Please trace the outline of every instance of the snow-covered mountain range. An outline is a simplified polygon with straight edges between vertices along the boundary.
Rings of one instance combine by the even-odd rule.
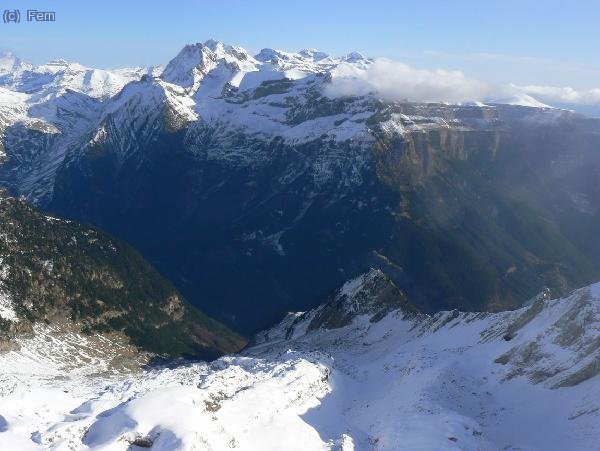
[[[254,57],[241,48],[210,40],[204,43],[186,46],[166,67],[123,69],[113,71],[93,69],[61,60],[35,67],[6,52],[0,59],[0,136],[11,149],[5,156],[13,160],[5,176],[17,192],[37,202],[42,202],[51,196],[56,172],[70,153],[87,144],[94,144],[106,139],[119,140],[123,159],[157,136],[162,128],[179,129],[191,121],[198,121],[197,133],[203,133],[205,123],[216,127],[235,126],[227,135],[237,133],[240,129],[270,137],[280,134],[291,140],[309,140],[329,131],[339,137],[351,137],[365,128],[354,122],[364,123],[365,114],[359,110],[305,123],[298,127],[290,123],[288,99],[294,94],[296,107],[301,108],[309,91],[317,93],[323,82],[340,63],[363,67],[371,61],[355,53],[343,58],[333,58],[319,52],[307,50],[295,54],[267,49]],[[213,155],[218,158],[236,159],[244,156],[232,149],[233,153]],[[38,149],[28,160],[22,155],[25,147]],[[160,126],[155,119],[164,117],[167,123]],[[27,133],[22,130],[35,130],[39,133]],[[291,93],[285,87],[294,85]],[[349,120],[346,124],[334,125]]]
[[[499,310],[517,306],[547,286],[557,297],[599,278],[600,248],[591,243],[600,225],[597,179],[600,173],[600,122],[565,110],[545,107],[531,99],[504,99],[502,103],[467,102],[459,104],[391,101],[372,89],[342,94],[333,87],[350,82],[377,62],[357,53],[335,58],[315,50],[293,52],[265,49],[254,56],[242,48],[211,40],[186,46],[164,67],[106,71],[60,61],[36,67],[5,53],[0,62],[0,185],[55,214],[95,225],[132,244],[192,302],[212,316],[249,335],[273,324],[287,311],[312,309],[326,293],[372,266],[385,268],[416,305],[429,312],[442,309]]]
[[[162,129],[178,130],[194,121],[188,132],[188,140],[197,140],[206,134],[208,126],[218,136],[230,143],[240,133],[262,141],[278,137],[289,143],[304,143],[326,136],[338,141],[360,141],[370,139],[367,121],[377,109],[377,93],[349,101],[326,96],[332,80],[345,77],[349,70],[364,70],[374,61],[355,52],[337,59],[317,50],[305,50],[295,53],[265,49],[253,57],[245,49],[211,40],[187,46],[164,67],[105,70],[89,68],[59,59],[36,67],[9,53],[0,54],[0,137],[4,143],[3,157],[10,161],[0,172],[0,176],[18,193],[38,203],[50,201],[57,170],[80,149],[110,139],[119,145],[123,160],[155,138]],[[478,121],[449,120],[442,115],[416,112],[412,114],[393,113],[380,126],[388,133],[401,136],[410,131],[452,127],[485,128],[493,125],[496,114]],[[260,162],[262,156],[258,153],[243,152],[235,145],[210,154],[211,158]],[[547,107],[534,99],[522,97],[499,100],[508,105]],[[543,107],[547,114],[531,110],[537,120],[554,120],[568,112]],[[323,161],[314,168],[316,178],[327,177],[329,162]],[[478,103],[465,106],[486,110],[486,105]],[[156,123],[159,117],[166,123]]]
[[[100,70],[60,60],[36,67],[9,53],[0,53],[0,184],[22,199],[0,198],[0,449],[111,450],[237,449],[428,450],[440,449],[593,450],[600,439],[600,286],[588,284],[600,279],[600,121],[546,105],[527,95],[482,102],[443,103],[389,100],[375,90],[347,91],[376,61],[357,53],[335,58],[312,48],[293,53],[265,48],[254,56],[242,48],[211,40],[186,46],[165,67]],[[215,357],[241,349],[245,339],[187,304],[185,299],[248,337],[263,329],[245,351],[209,362],[185,361],[148,365],[155,355]],[[176,287],[172,286],[127,245],[96,229],[33,210],[25,200],[57,215],[96,225],[137,247]]]
[[[14,165],[29,163],[35,165],[36,171],[21,172],[15,175],[24,189],[46,190],[57,168],[65,157],[65,149],[95,125],[102,110],[102,102],[118,94],[125,85],[146,75],[159,74],[162,68],[143,68],[121,69],[110,71],[90,68],[63,60],[58,60],[39,66],[34,66],[23,61],[10,52],[0,53],[0,115],[1,157],[12,159]],[[16,149],[6,155],[6,146]],[[33,136],[24,136],[28,131],[33,131]],[[46,188],[41,188],[35,184],[42,184]]]
[[[111,363],[112,353],[103,355],[93,351],[86,336],[59,336],[41,326],[38,337],[19,340],[20,349],[0,355],[0,446],[4,449],[181,450],[322,450],[594,450],[600,433],[600,366],[600,287],[596,284],[575,291],[563,299],[550,300],[542,294],[520,310],[498,313],[465,313],[447,310],[430,316],[419,312],[381,270],[372,270],[348,282],[316,310],[288,315],[279,325],[258,335],[253,346],[239,355],[227,356],[211,363],[189,362],[141,370]]]

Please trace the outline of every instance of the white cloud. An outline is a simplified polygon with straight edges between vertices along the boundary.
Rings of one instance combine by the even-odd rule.
[[[585,90],[577,90],[570,87],[558,87],[548,86],[528,85],[526,86],[515,86],[516,89],[533,96],[546,103],[559,103],[570,104],[593,105],[600,105],[600,88]]]
[[[366,69],[360,69],[348,64],[340,65],[332,74],[332,81],[326,92],[331,97],[351,95],[363,95],[369,93],[376,93],[387,100],[394,101],[403,100],[429,102],[446,102],[453,103],[482,100],[488,96],[490,88],[487,84],[477,80],[468,78],[460,71],[448,71],[440,69],[435,71],[415,69],[405,64],[385,59],[377,59]]]
[[[503,103],[542,107],[549,106],[574,109],[583,113],[596,116],[600,114],[600,89],[579,90],[569,87],[561,87],[534,85],[526,85],[520,86],[515,84],[495,85],[471,78],[459,71],[414,69],[406,64],[385,59],[377,59],[366,68],[360,68],[350,64],[341,64],[332,73],[332,80],[326,90],[326,94],[331,97],[364,95],[372,93],[388,101],[442,102],[457,103],[480,101],[494,103]]]

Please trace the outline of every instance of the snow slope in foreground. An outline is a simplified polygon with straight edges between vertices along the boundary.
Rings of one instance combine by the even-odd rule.
[[[440,450],[445,449],[574,450],[595,449],[600,441],[600,285],[584,288],[561,300],[539,300],[520,310],[495,314],[443,312],[433,317],[396,309],[380,319],[363,308],[365,282],[383,276],[374,270],[342,288],[333,301],[354,316],[349,325],[332,330],[314,323],[326,306],[303,315],[295,313],[257,339],[260,343],[241,355],[223,358],[211,363],[189,363],[170,368],[158,368],[136,373],[114,371],[92,376],[89,371],[66,372],[60,358],[51,359],[55,342],[21,340],[21,350],[0,356],[0,449],[113,450],[139,449],[168,450],[180,449],[301,450],[339,449],[344,450]]]

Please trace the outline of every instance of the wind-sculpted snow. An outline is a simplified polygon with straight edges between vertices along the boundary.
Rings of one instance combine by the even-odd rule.
[[[597,286],[582,288],[563,300],[539,300],[517,311],[498,313],[442,312],[433,316],[416,313],[407,303],[379,318],[373,318],[367,294],[393,296],[385,286],[390,281],[379,272],[372,272],[348,284],[329,301],[353,316],[350,323],[341,327],[310,327],[320,310],[289,316],[278,326],[260,335],[256,345],[239,356],[225,357],[211,363],[193,362],[153,368],[131,374],[114,372],[109,376],[88,376],[83,370],[71,374],[41,358],[31,369],[14,363],[32,354],[33,345],[22,340],[20,351],[0,356],[4,381],[19,379],[20,383],[2,383],[0,448],[6,449],[91,449],[118,450],[150,448],[156,450],[284,449],[289,450],[432,450],[447,449],[592,450],[600,438],[600,383],[598,375],[600,324],[600,291]]]

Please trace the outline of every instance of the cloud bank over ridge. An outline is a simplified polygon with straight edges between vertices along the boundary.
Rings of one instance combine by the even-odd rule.
[[[581,109],[584,113],[600,116],[600,88],[585,90],[578,90],[571,87],[563,87],[532,85],[519,86],[515,84],[495,85],[469,77],[460,71],[416,69],[406,64],[386,59],[377,59],[364,70],[348,64],[341,64],[332,73],[332,81],[326,92],[327,96],[334,97],[374,93],[389,101],[439,102],[452,103],[481,102],[495,102],[523,104],[530,106],[542,106],[546,105],[560,108]]]
[[[433,71],[413,68],[405,64],[386,59],[377,59],[366,69],[359,69],[348,64],[341,64],[332,74],[332,82],[326,94],[333,97],[349,95],[362,95],[373,92],[388,100],[395,101],[407,100],[412,101],[435,102],[446,102],[453,103],[478,100],[483,100],[489,92],[489,87],[486,83],[473,79],[467,78],[461,71],[448,71],[441,69]]]

